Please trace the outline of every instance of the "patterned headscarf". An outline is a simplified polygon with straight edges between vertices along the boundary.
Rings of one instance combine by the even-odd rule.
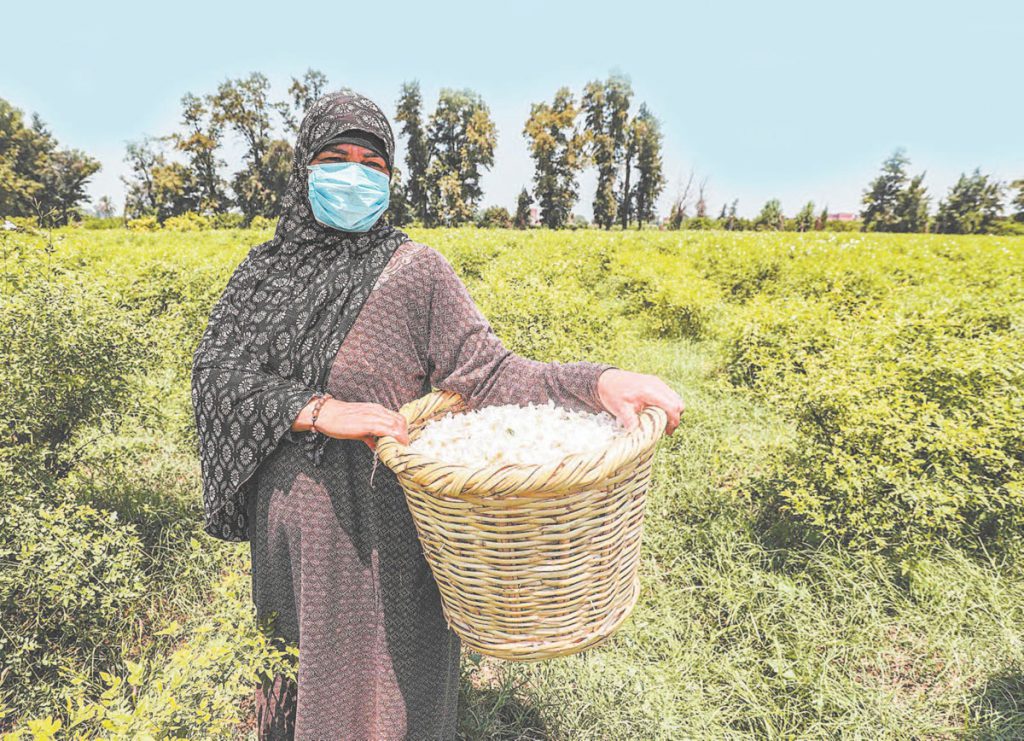
[[[388,119],[375,103],[347,88],[320,97],[307,112],[298,131],[293,164],[273,239],[253,247],[235,271],[210,316],[208,326],[195,353],[192,372],[192,401],[197,427],[203,486],[204,530],[212,536],[229,541],[247,541],[246,500],[258,466],[290,432],[291,423],[315,393],[322,393],[332,361],[383,268],[399,245],[408,240],[407,234],[379,220],[365,233],[344,232],[319,223],[314,218],[307,194],[307,165],[327,142],[345,130],[355,129],[375,134],[385,142],[389,161],[393,161],[394,139]],[[307,432],[297,437],[306,454],[319,464],[326,439],[321,433]]]

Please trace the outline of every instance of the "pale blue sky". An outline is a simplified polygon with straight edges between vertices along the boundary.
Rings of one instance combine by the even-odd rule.
[[[924,169],[933,207],[960,173],[978,166],[1004,180],[1024,177],[1024,4],[1018,0],[973,0],[969,2],[653,2],[519,2],[486,6],[480,2],[387,3],[253,2],[238,4],[181,0],[173,3],[105,2],[17,2],[4,9],[0,47],[0,95],[27,112],[39,112],[63,145],[84,149],[104,163],[90,190],[121,200],[124,144],[145,134],[167,134],[177,125],[183,93],[208,94],[223,80],[261,70],[271,79],[276,97],[283,97],[291,77],[312,66],[325,72],[333,86],[346,84],[375,99],[392,117],[401,82],[418,78],[429,110],[441,87],[469,87],[483,94],[499,129],[496,163],[483,180],[485,203],[512,207],[518,190],[531,179],[532,166],[521,131],[531,103],[551,98],[558,86],[569,85],[578,95],[586,82],[618,69],[632,78],[636,105],[645,100],[664,125],[667,187],[659,205],[663,212],[692,167],[698,179],[707,177],[710,206],[717,213],[723,202],[738,197],[740,214],[754,214],[768,198],[779,197],[790,214],[809,198],[833,211],[857,211],[861,190],[895,146],[905,146],[915,172]],[[584,174],[576,211],[589,217],[594,177]]]

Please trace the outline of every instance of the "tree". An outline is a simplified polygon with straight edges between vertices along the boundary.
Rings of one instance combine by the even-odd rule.
[[[0,214],[14,216],[38,216],[44,225],[62,225],[78,215],[80,205],[88,202],[86,187],[91,176],[100,169],[100,163],[80,150],[74,149],[59,149],[56,140],[37,114],[33,114],[30,127],[25,125],[23,112],[0,98]]]
[[[197,188],[197,212],[207,214],[220,213],[226,210],[230,200],[226,190],[227,186],[218,169],[226,163],[216,155],[221,145],[223,134],[223,120],[219,120],[211,114],[212,98],[208,96],[205,100],[187,92],[181,99],[183,108],[182,121],[185,133],[173,133],[172,138],[177,149],[186,154]]]
[[[1014,215],[1014,219],[1019,222],[1024,222],[1024,178],[1011,182],[1011,187],[1017,190],[1017,195],[1013,198],[1012,205],[1017,209]]]
[[[412,211],[423,224],[429,223],[426,174],[429,163],[429,147],[424,130],[421,111],[422,103],[419,82],[414,80],[403,84],[397,107],[396,120],[402,124],[401,132],[406,136],[406,163],[409,173],[407,188],[408,198]]]
[[[96,207],[96,215],[100,218],[112,218],[116,213],[116,208],[110,196],[104,195],[99,198]]]
[[[680,229],[686,219],[690,195],[694,178],[694,172],[691,167],[688,178],[684,186],[681,179],[679,189],[676,197],[672,203],[667,221],[667,225],[669,229]]]
[[[513,226],[518,229],[527,229],[530,225],[530,211],[533,204],[533,200],[527,188],[523,187],[517,199],[517,204],[516,213],[513,222]]]
[[[633,118],[628,126],[623,160],[624,166],[624,174],[622,184],[618,191],[618,217],[624,230],[628,228],[632,215],[633,202],[635,197],[635,185],[631,184],[631,178],[633,162],[637,151],[639,134],[637,118]]]
[[[598,171],[597,187],[592,207],[595,223],[609,230],[614,221],[616,214],[616,187],[619,168],[623,161],[628,130],[630,99],[633,93],[629,78],[620,74],[613,74],[604,82],[596,80],[586,84],[581,101],[581,110],[584,115],[584,132],[587,156],[596,166]]]
[[[456,226],[466,223],[472,219],[474,208],[464,200],[462,185],[456,172],[445,172],[439,162],[435,160],[428,169],[428,178],[431,184],[431,225]]]
[[[729,208],[729,211],[727,216],[725,228],[728,230],[734,230],[737,226],[737,215],[738,199],[734,199]]]
[[[476,222],[479,227],[486,228],[512,228],[512,218],[507,209],[502,206],[490,206],[479,214]]]
[[[0,97],[0,216],[28,216],[33,214],[33,202],[43,187],[42,174],[50,155],[56,148],[56,142],[39,117],[34,113],[30,127],[25,125],[23,112]]]
[[[534,192],[540,207],[542,224],[550,228],[559,228],[565,225],[577,198],[576,178],[581,165],[585,138],[577,128],[576,121],[579,111],[569,87],[562,87],[556,93],[552,103],[531,104],[531,113],[522,131],[529,141],[529,148],[535,163]]]
[[[410,223],[413,217],[412,211],[408,196],[408,189],[403,181],[401,169],[395,165],[392,172],[390,187],[389,205],[383,217],[387,223],[400,227]]]
[[[1002,212],[1002,198],[1004,185],[987,175],[983,175],[978,167],[970,177],[963,173],[957,182],[950,190],[945,200],[940,203],[936,219],[936,231],[942,233],[967,234],[989,233]]]
[[[143,216],[154,216],[161,225],[167,218],[194,210],[198,201],[197,190],[191,170],[180,163],[169,161],[161,149],[167,138],[146,136],[139,142],[129,142],[126,147],[125,161],[131,165],[132,176],[120,178],[128,187],[125,208],[125,218],[137,218]]]
[[[656,218],[655,208],[657,200],[664,188],[666,180],[663,172],[662,151],[662,135],[659,122],[650,112],[645,103],[641,104],[637,117],[637,181],[635,194],[638,228],[642,227],[644,222],[653,222]],[[707,182],[706,177],[700,186],[699,215],[706,216],[706,202],[704,192]]]
[[[898,148],[883,162],[881,174],[873,181],[863,195],[862,201],[865,207],[861,212],[864,231],[895,231],[900,194],[907,178],[905,169],[910,162],[902,148]]]
[[[809,231],[813,228],[815,223],[814,210],[814,203],[809,200],[794,217],[794,227],[796,231],[801,232]]]
[[[490,116],[489,109],[479,94],[467,89],[458,90],[442,88],[435,111],[430,117],[427,128],[429,159],[425,178],[428,201],[428,225],[438,221],[445,224],[456,225],[470,220],[483,194],[479,183],[483,169],[491,168],[496,144],[496,127]]]
[[[814,228],[816,230],[823,230],[826,228],[828,220],[828,206],[826,205],[821,212],[815,221]]]
[[[928,220],[928,202],[931,198],[926,195],[926,189],[922,184],[925,173],[922,173],[912,178],[908,186],[900,193],[897,211],[896,232],[927,232]]]
[[[909,161],[903,149],[898,147],[883,163],[881,173],[864,193],[862,201],[865,207],[861,212],[863,231],[901,232],[924,231],[927,224],[929,199],[922,184],[925,174],[921,173],[908,182],[907,168]]]
[[[271,104],[281,117],[286,129],[293,135],[297,135],[302,119],[310,107],[322,94],[327,85],[328,80],[324,72],[309,68],[300,79],[293,77],[288,93],[292,100],[279,102]]]
[[[216,94],[211,98],[212,120],[218,126],[226,125],[235,131],[244,143],[243,168],[234,174],[232,181],[236,204],[242,211],[246,225],[257,215],[269,217],[275,216],[281,191],[272,182],[275,178],[272,168],[277,166],[283,152],[281,144],[276,145],[272,163],[268,158],[272,143],[270,113],[273,108],[268,98],[269,82],[263,74],[254,72],[248,78],[226,81],[220,84]],[[289,149],[287,142],[281,142]]]
[[[755,221],[755,228],[759,229],[776,230],[781,230],[784,226],[784,216],[782,211],[781,202],[777,199],[770,199],[764,206]]]
[[[63,149],[54,152],[50,155],[42,175],[43,188],[40,193],[39,203],[43,214],[41,221],[45,224],[60,226],[68,223],[72,216],[78,217],[78,205],[89,201],[85,189],[91,176],[101,169],[100,162],[77,149]]]

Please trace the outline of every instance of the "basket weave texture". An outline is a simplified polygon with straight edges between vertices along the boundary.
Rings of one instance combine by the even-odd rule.
[[[640,412],[638,426],[596,453],[574,454],[541,465],[511,464],[476,467],[446,463],[411,451],[392,436],[381,436],[376,443],[377,456],[395,473],[403,489],[428,564],[439,587],[445,619],[465,645],[482,654],[508,660],[533,661],[572,654],[606,641],[630,614],[639,596],[638,566],[646,500],[655,448],[668,420],[664,410],[650,405]],[[467,410],[459,393],[441,390],[432,392],[401,407],[412,442],[431,418]]]

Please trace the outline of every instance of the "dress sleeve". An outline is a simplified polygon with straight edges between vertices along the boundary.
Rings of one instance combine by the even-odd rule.
[[[236,270],[211,313],[208,324],[194,355],[191,382],[191,393],[199,445],[206,533],[225,540],[245,540],[247,527],[245,505],[248,482],[260,464],[289,431],[295,418],[316,391],[299,382],[271,372],[246,348],[238,322],[240,303],[246,300],[254,280],[253,250]]]
[[[549,401],[574,411],[600,412],[605,410],[597,392],[598,378],[603,371],[618,366],[583,361],[566,363],[537,361],[520,356],[507,349],[475,304],[466,287],[445,257],[433,250],[434,257],[427,325],[427,358],[430,382],[436,388],[458,392],[471,409],[492,405],[542,403]]]

